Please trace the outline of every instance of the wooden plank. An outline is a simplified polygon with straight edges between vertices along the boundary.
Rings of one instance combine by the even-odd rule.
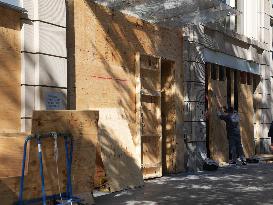
[[[137,53],[136,58],[136,78],[137,102],[137,121],[139,122],[137,134],[141,142],[141,165],[150,164],[160,164],[161,166],[152,169],[152,173],[150,167],[142,167],[143,178],[147,178],[160,176],[162,175],[162,135],[161,112],[161,94],[156,96],[150,95],[143,95],[141,91],[144,90],[149,90],[155,92],[161,92],[161,59],[151,56]],[[147,71],[147,69],[140,69],[143,68],[147,68],[151,70],[159,70],[156,73]],[[151,137],[153,136],[159,136],[157,137]]]
[[[141,168],[141,158],[142,152],[141,145],[142,127],[142,120],[141,101],[141,90],[140,71],[140,65],[141,63],[140,58],[140,54],[138,51],[135,56],[135,71],[136,89],[135,88],[136,93],[136,133],[135,143],[136,149],[136,153],[140,160],[139,161],[139,165]]]
[[[139,187],[144,185],[140,164],[136,149],[131,132],[129,128],[128,121],[124,112],[122,109],[108,108],[99,109],[100,114],[99,123],[99,141],[101,149],[101,154],[103,163],[105,170],[108,183],[112,192],[120,191],[129,188]]]
[[[227,94],[226,79],[225,81],[213,80],[211,77],[208,82],[208,95],[209,100],[208,104],[209,108],[209,147],[212,159],[213,159],[219,162],[228,162],[229,157],[228,138],[227,140],[226,127],[225,122],[220,120],[217,115],[217,100],[215,96],[217,96],[222,106],[226,105],[227,99]],[[216,68],[211,68],[214,69]]]
[[[158,98],[147,96],[141,96],[141,116],[142,120],[141,135],[154,135],[160,137],[148,138],[141,138],[141,147],[142,153],[141,157],[142,161],[142,164],[160,164],[160,166],[155,168],[146,167],[142,167],[144,179],[152,177],[162,176],[162,135],[161,112],[161,97],[156,97]],[[140,65],[146,64],[148,63],[151,69],[157,69],[160,71],[156,74],[150,75],[150,73],[140,71],[140,83],[142,88],[150,90],[161,91],[161,59],[146,55],[140,55]]]
[[[162,155],[162,160],[163,171],[166,173],[176,173],[176,156],[177,152],[176,147],[176,139],[175,141],[176,135],[175,131],[176,119],[176,115],[175,92],[175,77],[174,62],[165,60],[162,60],[161,67],[161,81],[162,93],[161,102],[162,110],[161,108],[162,116],[161,114],[162,120],[162,145],[163,143],[162,150],[163,154]]]
[[[1,133],[0,136],[0,178],[15,177],[21,176],[21,172],[23,155],[24,143],[25,139],[28,134],[26,133],[11,133],[9,134]],[[28,171],[28,153],[27,151],[26,168],[26,173],[25,171],[26,175]]]
[[[153,135],[160,135],[160,128],[161,126],[160,121],[157,117],[157,111],[160,105],[159,103],[160,99],[149,96],[142,96],[141,100],[142,112],[142,135],[152,134]]]
[[[160,78],[159,80],[160,76],[159,77],[158,73],[152,73],[148,71],[142,69],[141,72],[141,85],[142,89],[145,89],[153,91],[160,91],[161,86],[160,85]]]
[[[21,109],[20,90],[21,79],[20,44],[20,13],[4,7],[0,7],[0,99],[2,105],[0,109],[0,132],[16,133],[20,132],[20,113]]]
[[[245,84],[240,83],[239,86],[238,98],[239,102],[240,126],[240,132],[245,155],[246,157],[250,157],[254,155],[254,146],[255,148],[254,139],[254,122],[253,93],[253,87],[251,83],[251,85]]]

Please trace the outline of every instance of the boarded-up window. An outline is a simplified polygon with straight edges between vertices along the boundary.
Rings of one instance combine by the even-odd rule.
[[[247,83],[248,85],[252,85],[252,74],[251,73],[247,73]]]
[[[240,72],[240,80],[241,84],[246,84],[246,80],[247,76],[246,77],[246,72]]]
[[[217,80],[217,71],[218,67],[214,64],[211,64],[211,79],[213,80]]]
[[[225,67],[221,66],[219,66],[219,79],[220,81],[224,81],[225,79]]]

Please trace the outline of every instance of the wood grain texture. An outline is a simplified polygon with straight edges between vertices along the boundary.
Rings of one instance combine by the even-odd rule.
[[[165,58],[175,62],[174,69],[177,70],[175,76],[178,81],[179,85],[183,83],[182,60],[182,43],[183,38],[181,32],[158,27],[133,17],[127,16],[121,13],[107,9],[106,7],[100,6],[91,1],[80,0],[70,1],[69,2],[69,17],[68,34],[75,37],[68,39],[69,51],[71,51],[68,58],[70,62],[75,63],[75,68],[74,79],[70,79],[71,82],[75,82],[69,93],[72,98],[73,106],[77,109],[86,109],[94,107],[99,108],[120,108],[124,110],[128,117],[129,127],[134,140],[139,150],[139,159],[141,158],[140,143],[140,139],[137,133],[138,116],[137,109],[136,93],[136,63],[135,55],[139,52],[143,54]],[[176,86],[175,97],[176,107],[182,107],[183,90],[183,86]],[[141,65],[145,73],[157,72],[149,69],[154,64],[154,61],[146,62],[146,66]],[[183,130],[182,117],[181,113],[176,120],[180,122],[176,128],[176,132]],[[184,149],[182,140],[178,147],[182,150],[178,158],[182,162]],[[147,89],[152,89],[159,85],[147,80]],[[185,166],[179,166],[179,171],[183,171]],[[153,78],[153,73],[148,76]]]
[[[229,158],[229,152],[227,135],[226,130],[226,125],[224,121],[220,120],[217,114],[218,109],[217,108],[217,102],[216,95],[219,100],[222,106],[225,106],[227,101],[227,91],[226,80],[224,81],[214,80],[210,78],[209,81],[208,85],[209,117],[209,143],[210,147],[209,147],[212,159],[216,160],[218,162],[228,162]]]
[[[140,166],[139,167],[140,162],[138,162],[139,158],[136,153],[136,147],[128,125],[128,120],[123,110],[114,108],[105,108],[103,109],[99,109],[100,116],[99,119],[99,142],[101,151],[101,155],[104,168],[106,175],[108,185],[109,183],[110,191],[113,192],[120,191],[125,189],[138,187],[144,185],[143,179]]]
[[[252,85],[242,84],[240,82],[239,87],[238,95],[239,101],[239,105],[240,123],[240,127],[241,137],[245,155],[246,157],[250,157],[254,155],[254,118],[253,97],[253,87]]]
[[[23,155],[24,146],[25,138],[26,138],[28,134],[26,133],[8,133],[10,134],[1,133],[0,136],[0,178],[16,177],[21,176],[21,172]],[[28,166],[29,148],[27,151],[26,168],[26,173],[25,171],[26,175],[28,171]]]
[[[93,181],[95,169],[95,162],[97,138],[97,134],[98,112],[94,111],[35,111],[33,115],[33,120],[32,133],[40,133],[52,131],[65,132],[71,133],[74,138],[74,151],[72,169],[72,178],[73,192],[76,194],[85,194],[85,197],[89,195],[89,200],[92,200],[91,193],[93,189]],[[53,150],[54,144],[53,140],[45,139],[42,143],[44,170],[46,194],[50,195],[59,193],[58,180],[59,179],[61,191],[65,191],[66,177],[66,173],[64,149],[64,144],[62,139],[58,140],[59,158],[58,163],[59,175],[57,174],[56,167],[56,163],[54,159],[54,154]],[[24,199],[33,199],[41,196],[41,186],[39,170],[39,164],[37,152],[37,144],[35,141],[31,141],[29,151],[29,160],[28,173],[25,177]],[[18,177],[11,177],[0,179],[0,196],[2,204],[12,204],[19,199],[18,198],[20,178]]]
[[[21,79],[20,44],[20,13],[0,6],[0,97],[2,104],[0,111],[0,132],[16,133],[20,131],[20,113],[21,109],[20,90]]]
[[[136,65],[141,67],[136,68],[137,72],[136,74],[137,88],[139,92],[137,93],[139,102],[137,102],[139,106],[137,109],[138,116],[137,117],[140,124],[138,127],[140,130],[138,131],[139,137],[141,141],[141,163],[143,176],[145,179],[150,178],[158,177],[162,176],[162,135],[161,102],[161,59],[149,55],[141,54],[136,56],[139,61]],[[159,94],[155,96],[147,93],[143,94],[142,90],[150,90],[150,93],[159,92]],[[151,72],[152,69],[154,73],[146,72],[148,67]],[[145,80],[147,79],[152,79],[149,81]]]
[[[34,111],[33,116],[32,133],[43,133],[53,131],[60,132],[69,133],[73,136],[74,146],[73,158],[72,167],[72,184],[75,194],[80,193],[92,192],[93,188],[93,181],[95,170],[95,161],[96,151],[98,124],[98,111]],[[47,166],[49,176],[53,173],[56,168],[56,166],[52,164]],[[65,164],[59,163],[59,169],[65,170]],[[50,189],[54,194],[54,185],[56,188],[56,181],[52,183],[52,188]],[[45,155],[45,159],[48,158],[49,160],[53,159],[49,156]],[[47,148],[52,150],[53,147],[48,145]],[[62,173],[62,177],[66,177]],[[48,162],[45,160],[46,164]]]
[[[177,115],[176,117],[175,91],[175,77],[174,62],[165,60],[163,60],[161,66],[161,88],[162,86],[161,104],[162,108],[161,109],[162,115],[161,113],[162,121],[162,145],[163,143],[162,150],[163,154],[162,156],[162,160],[163,171],[166,173],[177,173],[177,165],[176,167],[177,162],[176,157],[177,153],[176,140],[176,132],[175,128]]]

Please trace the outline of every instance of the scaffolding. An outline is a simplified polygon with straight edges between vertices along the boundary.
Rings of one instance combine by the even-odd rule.
[[[114,10],[117,10],[128,15],[134,16],[149,22],[160,26],[176,28],[182,27],[189,24],[196,24],[200,23],[205,24],[205,23],[217,21],[229,15],[236,15],[240,14],[240,12],[228,5],[222,0],[94,0],[94,2],[108,7]]]

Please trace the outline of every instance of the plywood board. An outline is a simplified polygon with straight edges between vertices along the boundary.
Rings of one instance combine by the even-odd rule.
[[[20,50],[20,13],[10,9],[4,7],[0,7],[0,99],[2,105],[0,109],[0,132],[4,132],[15,133],[20,132],[20,108],[21,104],[20,95],[21,73]]]
[[[110,108],[105,108],[103,109],[99,109],[100,114],[99,123],[99,141],[101,149],[101,154],[103,163],[110,188],[112,192],[120,191],[129,188],[139,187],[144,185],[143,179],[140,166],[139,157],[137,156],[136,147],[131,133],[129,127],[128,123],[128,119],[122,109]]]
[[[208,91],[209,105],[208,103],[209,109],[209,146],[210,152],[212,159],[213,159],[219,162],[228,162],[229,157],[228,138],[227,140],[226,126],[224,121],[220,120],[218,116],[217,115],[218,108],[217,99],[218,98],[222,106],[225,106],[227,101],[227,93],[226,80],[224,81],[214,80],[210,78],[208,82]]]
[[[240,82],[239,87],[238,96],[239,104],[240,124],[240,132],[245,155],[246,157],[250,157],[254,155],[254,145],[255,147],[254,138],[254,118],[253,97],[253,87],[252,85],[242,84]]]
[[[72,167],[72,182],[73,190],[75,194],[80,193],[92,192],[93,188],[93,181],[95,170],[95,161],[96,151],[97,137],[97,133],[98,111],[34,111],[33,116],[32,133],[43,133],[53,131],[60,132],[69,133],[73,136],[74,146],[73,158]],[[50,176],[52,170],[49,169],[50,165],[47,166],[48,173],[44,173]],[[50,155],[45,157],[45,163],[47,163],[46,158],[50,159]],[[53,186],[57,184],[52,184],[52,190],[54,190]],[[65,167],[60,167],[61,169],[65,169]],[[51,168],[56,168],[53,165]]]
[[[74,137],[74,150],[72,170],[72,180],[73,190],[75,194],[79,193],[90,193],[93,191],[93,179],[95,168],[95,152],[97,140],[97,129],[98,113],[91,111],[84,111],[80,112],[74,111],[35,111],[33,117],[33,122],[32,133],[39,133],[52,131],[67,132],[71,133]],[[46,139],[42,141],[43,160],[45,181],[45,189],[47,195],[57,194],[66,190],[66,171],[65,158],[64,143],[62,139],[58,140],[59,159],[57,165],[54,156],[54,144],[53,140]],[[29,150],[29,161],[28,172],[25,177],[24,196],[24,200],[41,197],[41,183],[39,169],[39,165],[37,149],[37,143],[31,140]],[[17,201],[20,188],[20,177],[0,178],[0,193],[1,203],[6,204],[12,204]],[[57,174],[57,166],[59,170],[59,174]],[[90,195],[90,201],[92,198],[91,194]]]
[[[177,165],[176,158],[177,154],[176,143],[176,134],[175,130],[176,124],[176,120],[177,116],[176,116],[175,93],[175,77],[174,62],[168,61],[163,60],[161,66],[161,85],[162,89],[161,98],[161,106],[162,106],[161,110],[162,114],[161,113],[162,123],[162,161],[163,171],[166,173],[175,173],[177,170]]]
[[[25,138],[26,138],[28,134],[26,133],[17,133],[7,134],[1,133],[0,136],[0,178],[15,177],[21,176],[22,163],[24,147]],[[27,165],[28,165],[28,149],[27,151],[27,155],[26,164]],[[26,171],[26,175],[28,171],[26,165]]]
[[[152,136],[154,135],[156,136],[161,135],[160,131],[161,123],[160,119],[157,118],[157,111],[160,105],[159,102],[159,100],[161,100],[156,97],[143,95],[141,99],[142,113],[142,135],[148,135]]]
[[[161,89],[161,59],[148,55],[138,53],[136,56],[136,79],[137,83],[136,87],[137,103],[137,120],[139,124],[137,127],[137,131],[138,137],[141,142],[141,161],[143,176],[145,178],[149,178],[158,177],[162,176],[162,141],[161,98]],[[143,90],[148,90],[151,92],[144,92],[143,94]],[[155,72],[153,73],[147,72],[149,71],[147,70]],[[158,92],[158,94],[154,95],[155,92]]]
[[[110,10],[105,7],[97,5],[92,1],[79,0],[75,1],[70,0],[68,5],[69,9],[68,17],[69,22],[68,27],[68,34],[75,37],[68,38],[69,51],[68,62],[75,62],[75,66],[68,70],[72,71],[75,67],[75,72],[70,75],[71,82],[75,82],[71,88],[71,96],[76,100],[76,109],[88,109],[93,107],[100,108],[108,108],[112,107],[124,109],[130,119],[129,124],[130,130],[137,145],[139,159],[141,155],[141,148],[140,135],[137,135],[140,116],[137,109],[140,106],[136,100],[138,98],[136,88],[137,81],[135,77],[136,71],[136,62],[135,56],[138,52],[154,56],[160,56],[175,62],[174,69],[178,71],[177,77],[183,81],[182,62],[182,32],[158,27],[133,17],[127,16],[115,11]],[[148,69],[159,69],[158,59],[155,57],[149,62],[149,58],[143,59],[142,64],[138,66],[143,68],[144,72],[156,73],[156,71]],[[183,95],[182,85],[177,86],[179,98],[176,103],[176,107],[181,106]],[[183,130],[182,115],[178,115],[179,124],[175,132]],[[179,148],[183,154],[183,139],[179,139],[180,143]],[[182,162],[178,171],[183,171],[184,164]],[[184,156],[180,153],[179,158],[183,161]]]

